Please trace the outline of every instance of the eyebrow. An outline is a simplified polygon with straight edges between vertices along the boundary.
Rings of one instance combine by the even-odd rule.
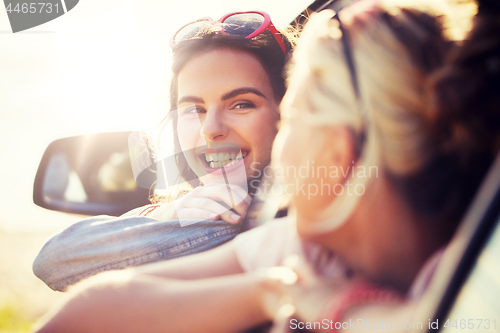
[[[261,97],[266,98],[266,97],[262,92],[255,88],[249,87],[241,87],[243,88],[238,88],[231,91],[225,94],[221,97],[221,100],[224,101],[237,96],[240,95],[245,94],[252,93]],[[194,96],[184,96],[179,99],[177,103],[179,104],[184,103],[197,103],[202,104],[205,102],[202,98]]]
[[[192,103],[196,103],[203,104],[204,102],[204,100],[202,98],[194,96],[184,96],[178,100],[177,104],[185,103],[187,102]]]
[[[257,89],[250,87],[241,87],[243,88],[238,88],[231,91],[225,94],[221,97],[221,100],[224,101],[239,95],[250,93],[252,93],[261,97],[266,98],[266,97],[262,92]]]

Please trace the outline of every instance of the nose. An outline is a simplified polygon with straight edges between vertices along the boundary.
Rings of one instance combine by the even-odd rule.
[[[229,126],[227,125],[222,112],[218,112],[214,110],[210,110],[206,113],[205,117],[200,119],[201,123],[201,128],[200,135],[205,137],[207,141],[220,141],[226,138],[230,130]]]

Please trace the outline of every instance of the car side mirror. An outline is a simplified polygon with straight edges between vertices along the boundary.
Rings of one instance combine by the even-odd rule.
[[[47,209],[71,213],[90,215],[99,215],[103,214],[118,216],[132,209],[148,204],[149,189],[138,187],[135,180],[131,166],[128,143],[128,139],[131,132],[112,132],[78,136],[60,139],[51,143],[46,150],[39,165],[34,184],[33,199],[35,204]],[[157,179],[152,171],[146,171],[151,173],[149,179]]]

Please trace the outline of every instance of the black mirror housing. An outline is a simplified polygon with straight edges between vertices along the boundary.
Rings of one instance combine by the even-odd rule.
[[[51,143],[46,150],[41,161],[35,178],[33,196],[34,203],[38,206],[52,210],[87,215],[109,215],[118,216],[128,211],[149,203],[149,189],[139,188],[135,181],[131,165],[128,144],[128,138],[131,132],[112,132],[78,136],[60,139]],[[151,178],[156,179],[154,173]]]

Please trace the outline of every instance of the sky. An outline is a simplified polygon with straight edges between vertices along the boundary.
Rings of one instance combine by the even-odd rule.
[[[313,0],[191,1],[132,0],[81,0],[76,7],[61,17],[23,32],[12,34],[6,11],[0,9],[0,216],[0,230],[19,231],[56,230],[77,221],[83,217],[51,211],[35,206],[32,199],[33,182],[38,165],[45,149],[53,140],[69,136],[102,132],[129,130],[140,130],[163,115],[168,109],[168,93],[171,51],[168,42],[171,34],[184,24],[201,17],[211,16],[216,19],[231,11],[263,10],[269,13],[277,26],[287,24]]]

